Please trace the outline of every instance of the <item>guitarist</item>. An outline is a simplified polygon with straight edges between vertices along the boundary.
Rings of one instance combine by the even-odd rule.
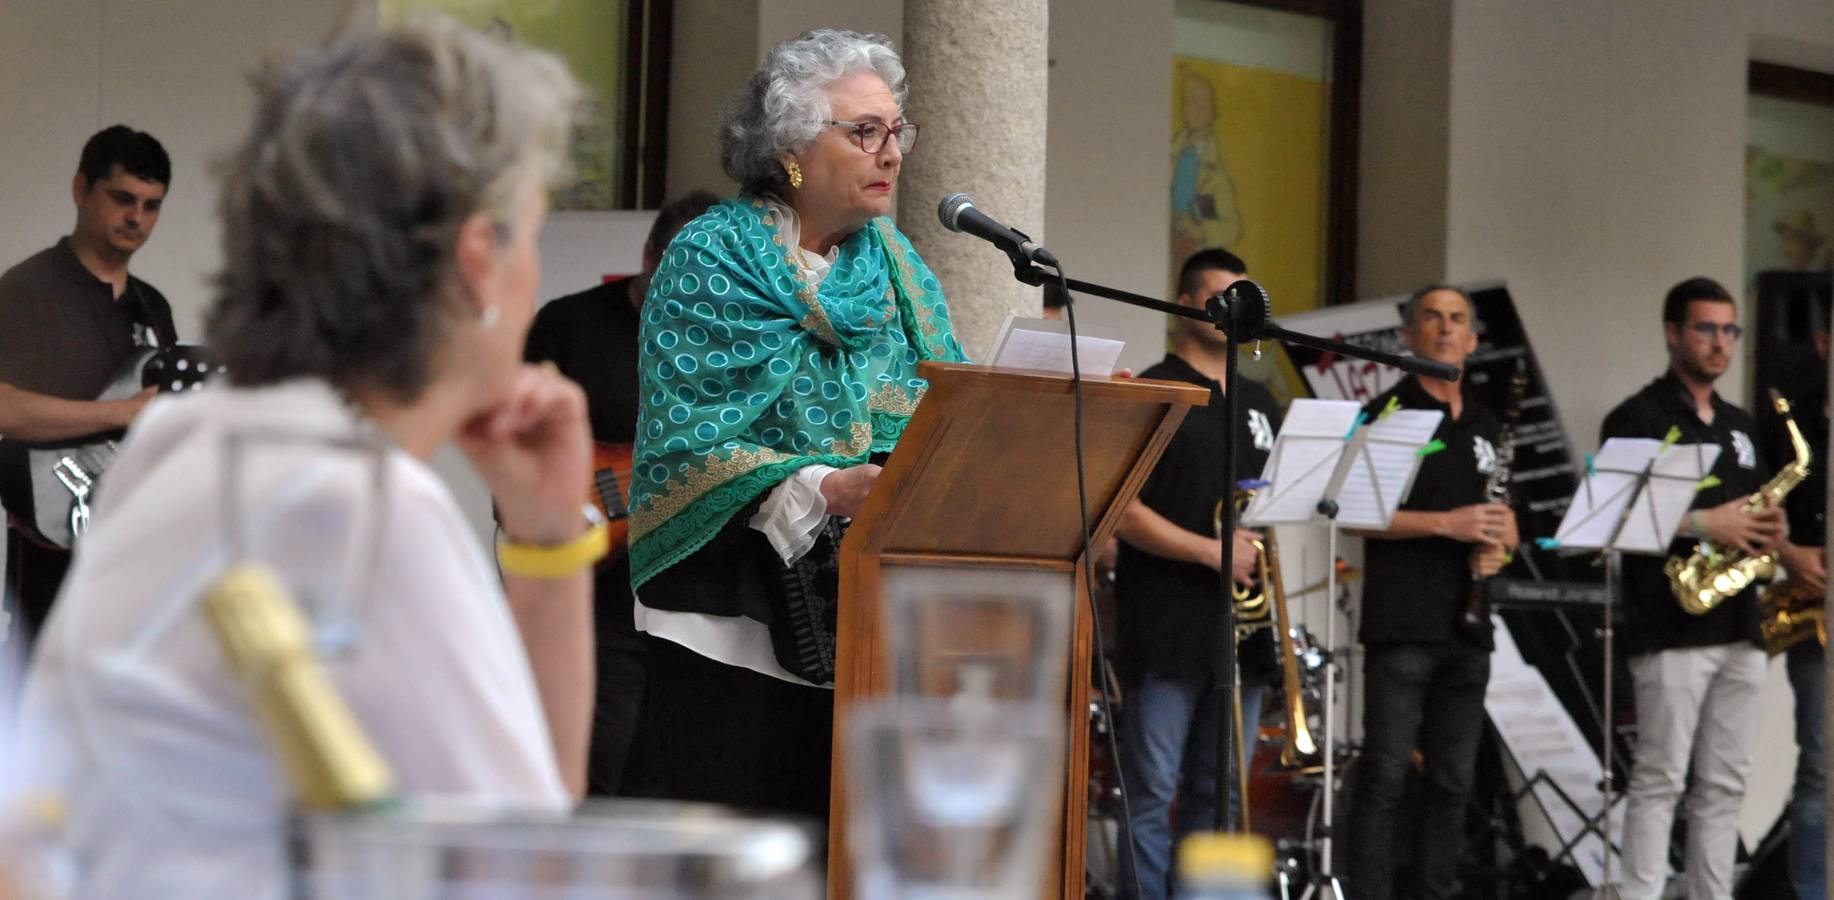
[[[634,441],[637,416],[637,364],[639,313],[652,276],[675,233],[719,200],[713,194],[698,190],[661,208],[643,246],[642,272],[551,301],[539,310],[526,341],[525,358],[531,362],[550,361],[586,391],[591,434],[597,443],[627,445]],[[607,797],[618,793],[645,685],[644,644],[634,625],[628,560],[614,547],[617,562],[598,571],[595,587],[598,677],[588,764],[588,793]],[[618,490],[628,491],[629,463],[625,455]]]
[[[69,554],[36,539],[30,528],[34,513],[25,451],[29,447],[80,444],[119,435],[156,391],[152,387],[124,401],[95,401],[134,352],[146,346],[170,346],[177,341],[170,306],[160,291],[128,273],[129,261],[150,236],[160,214],[171,178],[169,157],[156,138],[122,125],[110,126],[87,140],[71,187],[77,221],[71,234],[0,274],[0,504],[8,512],[7,590],[28,637],[42,625],[69,563]]]

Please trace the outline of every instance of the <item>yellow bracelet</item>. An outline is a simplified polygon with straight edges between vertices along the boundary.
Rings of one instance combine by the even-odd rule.
[[[571,576],[604,558],[610,551],[609,528],[601,516],[590,516],[591,527],[579,537],[559,545],[538,545],[499,540],[496,546],[498,562],[505,573],[537,579],[557,579]]]

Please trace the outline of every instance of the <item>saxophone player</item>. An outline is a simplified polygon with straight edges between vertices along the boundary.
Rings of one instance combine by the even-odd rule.
[[[1786,668],[1793,691],[1798,760],[1788,810],[1790,830],[1788,853],[1790,879],[1798,900],[1826,900],[1825,814],[1826,766],[1824,648],[1819,640],[1804,640],[1791,644],[1786,652]],[[1789,536],[1777,551],[1790,581],[1781,588],[1819,598],[1826,595],[1825,541],[1827,450],[1829,431],[1827,364],[1829,345],[1829,327],[1824,320],[1813,334],[1815,346],[1822,367],[1812,389],[1793,399],[1792,413],[1809,448],[1812,460],[1807,477],[1784,500]],[[1781,415],[1762,418],[1764,445],[1773,460],[1791,459],[1795,451]]]
[[[1637,712],[1638,737],[1628,789],[1628,811],[1624,828],[1622,900],[1656,900],[1667,882],[1671,826],[1681,798],[1687,821],[1685,864],[1686,896],[1692,900],[1731,897],[1738,813],[1757,736],[1766,663],[1755,612],[1755,590],[1747,590],[1698,615],[1679,605],[1659,557],[1630,557],[1622,562],[1627,647]],[[1785,534],[1782,510],[1773,506],[1745,510],[1746,499],[1764,486],[1766,474],[1751,415],[1717,395],[1713,384],[1728,368],[1741,330],[1733,297],[1714,280],[1696,276],[1670,289],[1663,305],[1663,328],[1669,361],[1668,371],[1612,410],[1604,420],[1600,437],[1664,438],[1674,428],[1681,444],[1712,443],[1722,448],[1711,476],[1698,493],[1670,553],[1687,558],[1698,541],[1709,541],[1731,554],[1760,554],[1774,550]]]
[[[1347,882],[1356,900],[1387,900],[1390,896],[1445,898],[1459,895],[1458,869],[1464,845],[1465,810],[1472,788],[1493,644],[1491,632],[1460,627],[1473,576],[1495,575],[1518,540],[1516,522],[1508,505],[1489,501],[1486,489],[1497,464],[1502,423],[1470,395],[1464,382],[1409,376],[1365,406],[1372,421],[1392,402],[1401,408],[1439,410],[1446,415],[1433,436],[1444,448],[1425,457],[1410,493],[1385,532],[1355,532],[1365,538],[1366,572],[1359,637],[1364,646],[1363,752],[1353,783]],[[1404,338],[1415,355],[1461,368],[1477,347],[1476,316],[1470,297],[1456,287],[1435,284],[1417,290],[1404,307]],[[1425,766],[1418,812],[1403,805],[1405,782],[1417,748]],[[1416,847],[1399,847],[1396,837],[1410,816],[1418,819]]]

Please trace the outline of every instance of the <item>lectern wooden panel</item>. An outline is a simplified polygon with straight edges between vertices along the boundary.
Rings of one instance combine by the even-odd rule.
[[[1006,570],[1072,610],[1064,703],[1068,715],[1059,850],[1044,896],[1082,896],[1091,641],[1090,600],[1085,590],[1075,465],[1072,381],[1059,375],[931,362],[919,367],[930,387],[842,544],[828,894],[836,900],[852,897],[852,878],[847,850],[845,737],[848,707],[856,700],[901,689],[886,653],[885,602],[887,587],[911,576],[985,581],[987,571]],[[1182,383],[1086,376],[1083,385],[1083,442],[1087,495],[1094,547],[1105,543],[1188,409],[1208,403],[1208,390]],[[951,686],[922,676],[922,684],[901,686],[906,693],[947,693]]]

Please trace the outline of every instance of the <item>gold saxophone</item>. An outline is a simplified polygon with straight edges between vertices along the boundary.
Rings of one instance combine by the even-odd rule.
[[[1768,653],[1774,657],[1796,644],[1815,637],[1825,648],[1827,641],[1823,594],[1809,590],[1795,579],[1771,586],[1759,599],[1760,626]]]
[[[1731,547],[1702,541],[1686,560],[1671,556],[1665,568],[1675,598],[1685,611],[1698,615],[1711,611],[1727,598],[1735,596],[1752,584],[1771,577],[1775,571],[1775,553],[1748,555]],[[1740,508],[1742,512],[1752,512],[1767,506],[1778,506],[1787,494],[1808,475],[1811,458],[1810,449],[1790,414],[1790,404],[1774,388],[1770,392],[1773,407],[1783,417],[1796,458],[1749,498]]]

